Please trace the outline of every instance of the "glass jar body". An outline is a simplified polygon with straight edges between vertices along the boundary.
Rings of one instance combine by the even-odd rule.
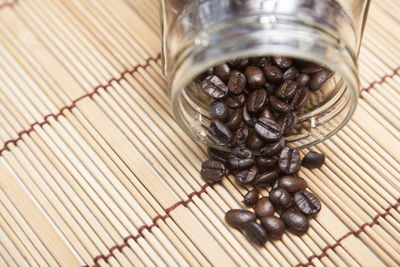
[[[210,146],[205,132],[210,122],[208,114],[209,101],[201,96],[196,77],[211,67],[234,58],[276,55],[292,57],[321,64],[335,73],[319,92],[312,97],[311,103],[305,112],[300,114],[295,133],[285,140],[292,145],[301,148],[315,144],[333,135],[346,124],[354,112],[357,103],[359,86],[357,60],[364,25],[369,4],[368,0],[349,1],[317,0],[161,0],[162,15],[163,48],[164,70],[168,80],[170,97],[175,116],[179,124],[189,135]]]

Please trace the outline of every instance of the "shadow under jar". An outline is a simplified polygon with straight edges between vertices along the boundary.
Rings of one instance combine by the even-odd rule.
[[[328,77],[319,90],[309,90],[309,98],[305,106],[296,111],[297,121],[295,128],[286,138],[286,143],[300,149],[316,144],[335,134],[347,123],[353,114],[357,104],[360,83],[359,82],[357,60],[369,4],[369,0],[191,0],[161,0],[162,22],[163,56],[164,72],[168,78],[169,92],[174,114],[179,125],[191,136],[203,143],[219,149],[228,149],[224,147],[218,147],[207,138],[207,131],[211,123],[209,107],[216,100],[204,93],[201,87],[204,79],[208,77],[210,68],[227,86],[233,70],[240,69],[240,59],[252,59],[251,65],[264,64],[254,62],[259,58],[264,58],[266,63],[276,67],[278,62],[274,61],[273,56],[291,57],[298,71],[305,68],[305,62],[311,62],[328,70]],[[229,65],[231,73],[225,76],[223,67],[214,67],[236,60],[237,65]],[[250,82],[246,81],[246,92],[256,88],[247,89]],[[277,94],[269,92],[267,97]],[[267,77],[266,82],[274,78]]]

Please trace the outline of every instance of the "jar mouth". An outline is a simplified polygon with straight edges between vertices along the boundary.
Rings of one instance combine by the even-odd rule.
[[[225,29],[220,29],[199,34],[190,41],[191,45],[186,46],[175,60],[174,69],[170,71],[170,94],[174,114],[178,122],[187,134],[193,138],[209,146],[222,149],[210,143],[206,135],[206,130],[209,124],[208,111],[196,102],[192,94],[194,90],[200,90],[193,81],[200,74],[209,68],[235,58],[278,55],[301,59],[323,65],[335,73],[330,79],[332,90],[331,95],[316,103],[309,109],[307,113],[300,116],[297,127],[300,132],[285,139],[288,145],[302,149],[316,144],[332,136],[345,126],[354,113],[358,99],[359,84],[357,63],[353,51],[336,37],[322,27],[289,20],[275,16],[265,16],[261,17],[243,19],[233,26],[228,24]],[[263,25],[255,31],[253,20],[259,21],[258,25]],[[226,37],[222,40],[221,35]]]

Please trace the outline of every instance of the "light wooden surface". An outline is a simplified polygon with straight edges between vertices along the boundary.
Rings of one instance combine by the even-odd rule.
[[[158,4],[155,0],[10,0],[0,2],[0,178],[0,266],[152,266],[156,265],[185,266],[257,266],[396,266],[400,265],[400,38],[400,1],[373,0],[360,58],[362,89],[358,110],[348,126],[331,139],[314,147],[327,155],[327,164],[320,170],[305,170],[301,174],[324,203],[322,211],[311,223],[309,232],[301,237],[286,233],[281,241],[268,242],[264,248],[255,247],[238,232],[226,226],[223,219],[226,211],[240,206],[246,190],[238,186],[231,177],[213,186],[205,185],[199,174],[200,163],[206,158],[204,148],[187,137],[173,119],[166,92],[166,83],[161,73]]]

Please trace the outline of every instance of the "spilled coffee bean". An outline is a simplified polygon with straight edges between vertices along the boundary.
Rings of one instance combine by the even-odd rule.
[[[244,229],[247,236],[251,241],[260,246],[263,246],[267,241],[268,236],[266,231],[265,228],[256,222],[254,221],[252,221],[246,224],[245,223]]]
[[[309,169],[318,168],[319,168],[324,164],[325,160],[325,155],[317,152],[309,151],[303,159],[301,163],[301,165]]]
[[[254,206],[257,202],[259,198],[259,192],[255,189],[254,189],[250,191],[244,196],[244,200],[243,201],[246,206]]]
[[[202,166],[201,175],[206,182],[210,183],[220,181],[225,174],[225,167],[223,163],[218,161],[210,160],[206,160],[208,161],[203,162]]]
[[[246,224],[248,223],[256,220],[256,215],[252,212],[245,210],[236,209],[228,211],[225,215],[225,219],[228,224],[234,228],[243,229]]]
[[[300,190],[294,194],[294,202],[296,206],[303,214],[308,215],[313,215],[319,212],[321,208],[321,203],[319,199],[313,194],[310,192],[306,190]]]
[[[283,213],[282,212],[281,218],[285,224],[288,228],[292,232],[298,235],[302,235],[303,234],[308,230],[309,226],[309,224],[307,218],[301,213],[297,211],[288,210]]]
[[[274,239],[280,239],[284,233],[286,228],[284,223],[281,219],[277,217],[272,215],[268,215],[260,218],[260,221],[262,225],[265,229],[270,237]]]

